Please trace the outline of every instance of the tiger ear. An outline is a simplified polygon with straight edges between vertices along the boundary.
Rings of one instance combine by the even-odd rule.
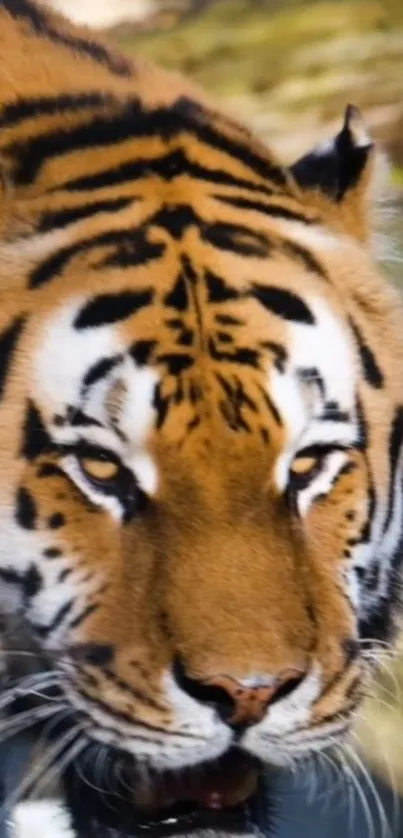
[[[368,241],[372,232],[372,213],[379,171],[377,165],[377,156],[375,146],[368,133],[358,108],[348,104],[345,113],[344,123],[340,132],[331,140],[319,146],[292,165],[290,169],[297,183],[311,204],[326,213],[330,222],[362,241]]]

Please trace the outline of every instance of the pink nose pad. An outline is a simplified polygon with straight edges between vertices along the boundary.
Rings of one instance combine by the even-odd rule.
[[[225,721],[232,726],[237,727],[250,726],[262,721],[269,707],[288,695],[296,689],[305,677],[305,673],[298,669],[289,669],[273,680],[273,684],[269,686],[245,686],[240,682],[227,675],[222,675],[210,678],[202,683],[207,687],[214,688],[221,691],[226,698],[226,703]],[[217,711],[219,707],[217,701]]]
[[[200,702],[215,708],[222,720],[234,727],[247,727],[258,723],[263,719],[269,707],[294,691],[305,678],[306,672],[299,667],[291,668],[283,671],[276,677],[270,677],[250,679],[255,684],[238,680],[230,675],[220,674],[200,680],[187,675],[184,663],[179,658],[174,662],[173,673],[180,688],[193,698]]]

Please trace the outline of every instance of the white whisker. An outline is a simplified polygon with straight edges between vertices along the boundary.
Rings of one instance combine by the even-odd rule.
[[[27,793],[32,791],[43,776],[45,772],[49,772],[49,769],[53,769],[55,763],[58,757],[62,755],[65,749],[73,740],[75,741],[82,729],[83,725],[76,725],[71,729],[55,743],[46,750],[41,761],[34,765],[31,771],[21,782],[13,794],[9,796],[4,805],[0,809],[1,814],[2,809],[11,810]]]
[[[43,720],[58,713],[58,708],[46,706],[27,710],[5,721],[0,724],[0,744],[6,741],[10,738],[20,734],[22,731],[27,730],[31,727],[35,726],[38,722]]]
[[[62,775],[64,770],[74,761],[79,754],[87,745],[86,740],[80,738],[78,733],[78,738],[72,742],[64,754],[63,754],[44,770],[43,774],[36,780],[34,789],[37,793],[45,789],[48,784],[56,778],[58,778]]]
[[[374,800],[381,830],[381,836],[378,838],[392,838],[392,835],[390,827],[382,801],[368,770],[357,752],[353,747],[346,745],[346,749],[350,757],[354,761],[362,775]],[[376,826],[373,822],[373,828]]]

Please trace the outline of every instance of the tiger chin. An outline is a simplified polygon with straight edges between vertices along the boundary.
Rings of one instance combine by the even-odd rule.
[[[0,575],[4,685],[2,704],[16,733],[26,725],[48,739],[47,764],[60,772],[77,834],[84,836],[197,833],[259,831],[269,772],[343,740],[359,710],[379,648],[393,640],[402,557],[403,318],[399,298],[382,277],[372,251],[377,155],[356,107],[348,106],[338,135],[291,166],[283,166],[262,143],[187,82],[140,61],[133,63],[30,0],[0,0],[0,475]]]

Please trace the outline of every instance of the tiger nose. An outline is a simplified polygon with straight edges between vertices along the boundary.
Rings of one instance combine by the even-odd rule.
[[[298,668],[292,668],[285,670],[276,677],[270,678],[251,678],[241,681],[225,674],[221,674],[202,680],[197,680],[187,676],[182,663],[178,662],[174,666],[176,680],[181,688],[198,701],[214,707],[222,720],[231,726],[236,728],[249,726],[259,723],[264,717],[269,707],[292,693],[301,683],[305,676],[305,672]]]

